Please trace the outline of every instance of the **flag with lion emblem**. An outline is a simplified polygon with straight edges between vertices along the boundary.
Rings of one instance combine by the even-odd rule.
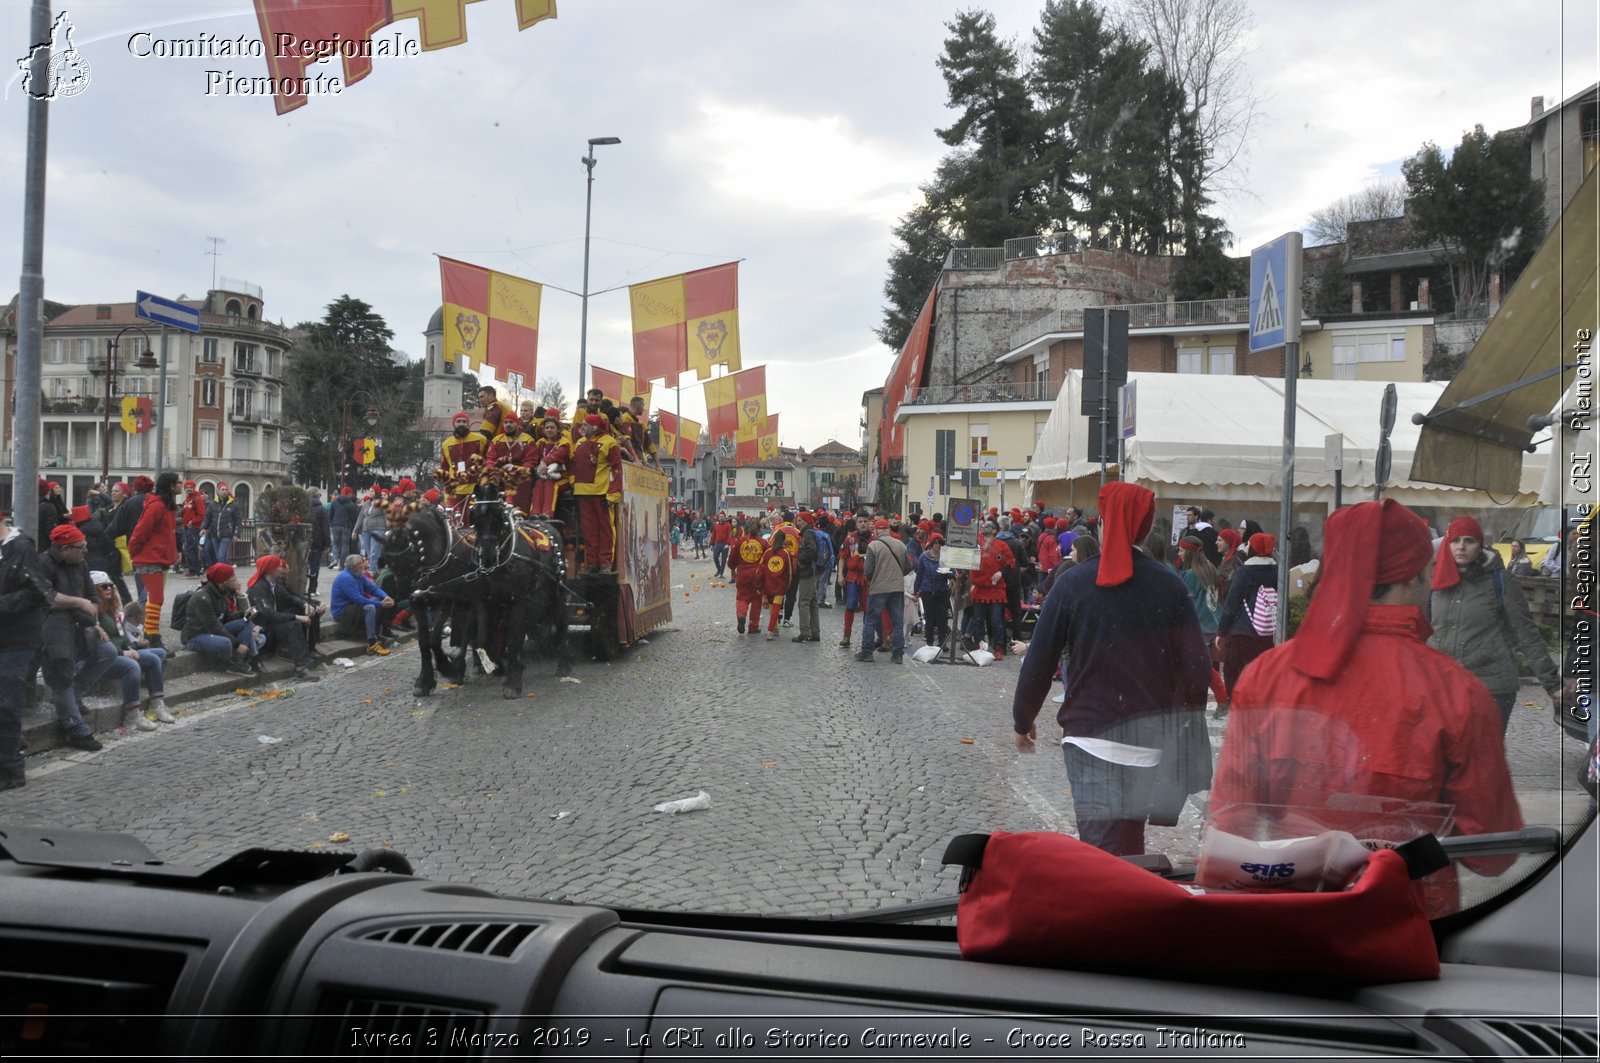
[[[765,365],[708,381],[704,385],[709,427],[713,440],[730,438],[741,444],[755,442],[764,428],[767,417],[766,406]]]
[[[508,381],[514,372],[527,381],[536,380],[538,333],[542,286],[526,279],[440,256],[443,315],[443,357],[446,362],[459,364],[462,372],[481,370],[486,365],[501,372]]]
[[[664,379],[669,386],[677,386],[678,375],[693,370],[700,381],[710,378],[713,365],[724,365],[730,373],[741,369],[738,315],[738,262],[734,262],[629,286],[634,341],[635,377],[641,380]]]

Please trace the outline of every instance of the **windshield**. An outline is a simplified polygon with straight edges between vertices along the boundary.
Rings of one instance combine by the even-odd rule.
[[[0,230],[22,280],[0,323],[7,347],[0,506],[13,520],[0,594],[0,672],[9,723],[0,739],[0,820],[132,833],[168,861],[202,866],[249,846],[404,852],[422,875],[527,896],[641,908],[826,916],[956,895],[945,843],[970,831],[1059,831],[1121,854],[1163,854],[1188,875],[1222,834],[1254,844],[1344,829],[1366,843],[1586,824],[1593,558],[1586,541],[1555,547],[1593,503],[1587,420],[1528,430],[1587,371],[1594,305],[1546,300],[1585,232],[1593,285],[1596,15],[1584,5],[1343,4],[1333,20],[1294,3],[1002,0],[986,5],[498,0],[12,0],[0,25],[9,68]],[[1434,915],[1482,904],[1555,857],[1544,851],[1461,862],[1429,889]]]

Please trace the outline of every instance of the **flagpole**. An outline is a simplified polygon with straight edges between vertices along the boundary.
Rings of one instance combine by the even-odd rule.
[[[621,142],[618,137],[602,137],[588,139],[588,152],[581,160],[586,170],[586,197],[583,277],[581,301],[580,348],[580,363],[578,387],[578,400],[582,401],[587,389],[587,367],[586,354],[591,232],[593,170],[597,160],[594,156],[594,148],[599,145],[615,145]]]

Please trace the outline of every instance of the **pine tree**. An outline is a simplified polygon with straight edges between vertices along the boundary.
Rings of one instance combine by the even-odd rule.
[[[1520,130],[1509,130],[1491,136],[1479,125],[1465,134],[1447,162],[1438,146],[1429,141],[1401,167],[1407,183],[1409,212],[1417,235],[1425,241],[1436,241],[1444,247],[1450,259],[1452,287],[1457,310],[1480,306],[1486,301],[1490,276],[1502,270],[1508,288],[1542,241],[1545,230],[1542,183],[1531,178],[1527,163],[1527,136]]]

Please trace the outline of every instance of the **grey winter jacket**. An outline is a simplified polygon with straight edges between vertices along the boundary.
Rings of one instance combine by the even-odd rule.
[[[1462,570],[1460,581],[1453,587],[1432,592],[1430,611],[1434,633],[1428,644],[1450,655],[1480,679],[1493,695],[1502,696],[1516,692],[1519,682],[1515,653],[1522,652],[1546,691],[1560,689],[1559,672],[1530,613],[1516,578],[1506,573],[1500,555],[1486,548],[1475,562]]]
[[[385,531],[387,527],[387,519],[386,510],[378,507],[375,502],[367,502],[362,504],[354,530],[358,533],[372,533]]]

